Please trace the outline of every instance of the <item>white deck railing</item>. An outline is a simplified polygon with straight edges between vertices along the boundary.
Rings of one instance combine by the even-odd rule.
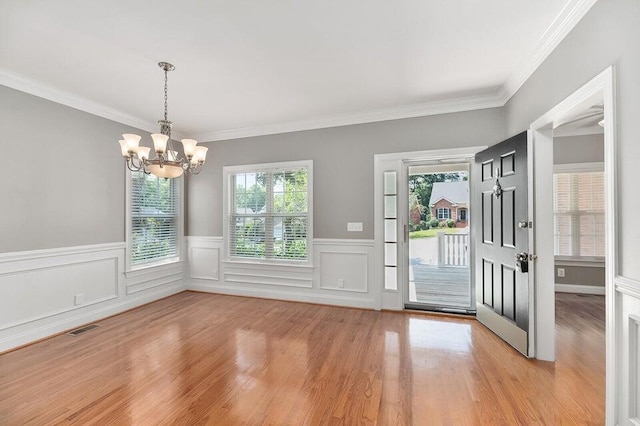
[[[468,248],[469,240],[469,234],[467,233],[445,234],[445,231],[440,231],[437,233],[438,255],[438,266],[469,266],[469,252]]]

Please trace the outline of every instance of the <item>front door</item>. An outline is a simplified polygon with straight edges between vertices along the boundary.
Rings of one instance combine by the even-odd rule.
[[[475,175],[472,180],[474,205],[479,214],[475,214],[475,266],[477,319],[508,343],[526,356],[531,356],[528,343],[529,325],[529,304],[532,297],[529,288],[529,242],[527,144],[527,133],[524,132],[476,154]]]

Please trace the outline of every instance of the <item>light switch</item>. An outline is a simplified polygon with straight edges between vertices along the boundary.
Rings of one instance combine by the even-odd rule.
[[[347,231],[350,232],[362,232],[363,230],[363,224],[360,222],[349,222],[347,225]]]
[[[563,268],[558,268],[557,271],[557,276],[560,277],[565,277],[565,269]]]

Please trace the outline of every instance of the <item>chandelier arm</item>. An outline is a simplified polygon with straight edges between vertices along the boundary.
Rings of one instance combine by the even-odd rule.
[[[133,157],[131,157],[126,160],[127,167],[130,171],[135,172],[140,171],[140,167],[135,165]]]
[[[189,167],[190,175],[199,175],[202,170],[203,163],[199,163],[195,166],[191,167],[191,166]]]

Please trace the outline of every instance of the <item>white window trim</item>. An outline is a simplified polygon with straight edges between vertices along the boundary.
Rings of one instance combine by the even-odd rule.
[[[441,207],[436,209],[436,219],[439,220],[447,220],[451,219],[451,208]],[[440,217],[440,211],[442,210],[444,214],[445,209],[448,213],[447,217]]]
[[[577,163],[555,164],[554,163],[553,174],[568,173],[583,173],[604,172],[604,162],[588,162],[586,163]],[[556,265],[565,266],[604,266],[605,256],[580,256],[554,255]]]
[[[223,262],[228,263],[298,266],[313,266],[313,160],[296,161],[228,166],[223,167],[223,229],[224,233],[223,256]],[[307,168],[307,198],[308,202],[307,233],[307,260],[298,260],[254,259],[234,257],[230,256],[229,243],[229,180],[231,175],[240,172],[257,172],[266,170],[279,169]]]
[[[178,255],[174,257],[162,259],[155,262],[150,262],[138,265],[131,265],[131,239],[132,227],[131,223],[132,219],[131,210],[131,172],[125,167],[125,200],[126,198],[125,209],[126,214],[125,221],[126,242],[125,265],[125,277],[137,276],[136,272],[167,265],[176,264],[183,261],[184,245],[184,177],[179,178],[179,197],[177,233],[177,249]]]

